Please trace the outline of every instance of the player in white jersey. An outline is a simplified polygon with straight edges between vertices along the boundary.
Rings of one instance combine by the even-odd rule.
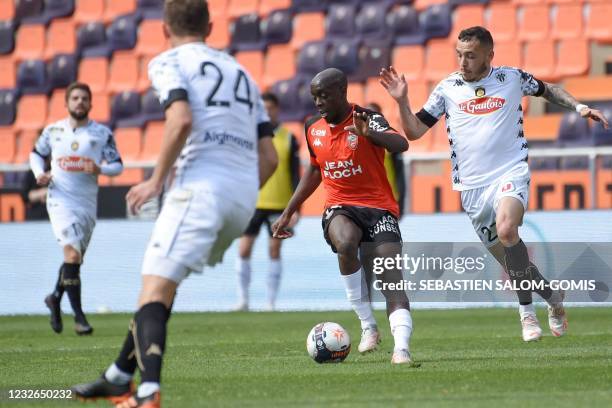
[[[523,280],[545,280],[529,259],[527,248],[517,233],[528,203],[530,175],[527,163],[528,147],[523,130],[523,116],[521,101],[522,96],[541,96],[550,102],[579,112],[582,117],[600,121],[607,127],[606,119],[600,112],[580,103],[568,93],[558,86],[540,81],[528,73],[516,68],[490,66],[494,55],[492,34],[483,27],[473,27],[463,30],[459,35],[456,49],[460,71],[451,74],[437,85],[422,109],[414,115],[409,108],[407,84],[403,75],[399,75],[392,67],[381,70],[381,83],[398,103],[403,128],[409,140],[418,140],[444,113],[451,152],[452,180],[454,190],[461,191],[462,206],[470,217],[478,236],[518,285]],[[527,341],[538,340],[542,334],[532,302],[532,291],[517,291],[523,339]],[[567,328],[562,292],[554,292],[547,288],[536,292],[548,302],[548,319],[551,332],[556,337],[563,335]]]
[[[51,327],[57,334],[63,330],[60,306],[62,295],[66,291],[75,315],[75,330],[79,335],[91,334],[93,330],[87,321],[81,306],[81,291],[80,268],[95,225],[98,187],[97,178],[99,174],[114,176],[121,173],[123,166],[110,129],[89,119],[88,115],[92,105],[90,89],[85,83],[73,83],[66,90],[66,106],[70,116],[46,127],[37,141],[33,151],[30,155],[30,165],[39,185],[49,185],[47,196],[47,207],[54,234],[63,249],[64,258],[54,292],[44,299],[51,312]],[[51,160],[51,171],[44,172],[45,159],[50,156]]]
[[[169,35],[172,48],[154,58],[149,65],[149,76],[164,108],[166,117],[163,142],[156,166],[150,179],[132,188],[126,197],[131,211],[137,211],[144,202],[158,195],[169,171],[176,161],[177,172],[153,231],[142,265],[142,283],[139,305],[118,358],[97,381],[73,387],[76,396],[84,399],[111,398],[123,407],[160,407],[160,373],[166,338],[167,323],[178,284],[192,272],[201,272],[205,264],[212,266],[221,260],[224,252],[235,238],[242,234],[255,210],[258,189],[272,174],[277,164],[276,152],[272,142],[273,130],[256,85],[247,72],[228,54],[209,48],[202,40],[211,32],[207,2],[200,0],[166,0],[164,7],[164,30]],[[136,393],[131,395],[131,380],[138,366],[141,376],[141,383]]]

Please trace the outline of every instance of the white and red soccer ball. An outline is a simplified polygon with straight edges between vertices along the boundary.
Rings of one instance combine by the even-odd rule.
[[[343,327],[336,323],[332,322],[326,322],[315,325],[307,336],[307,350],[312,359],[318,363],[335,363],[342,362],[349,355],[351,347],[350,337],[348,332]]]

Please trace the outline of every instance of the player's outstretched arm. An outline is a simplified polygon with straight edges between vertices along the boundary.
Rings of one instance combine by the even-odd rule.
[[[380,73],[379,81],[382,85],[398,104],[400,115],[401,124],[407,138],[411,141],[419,139],[430,128],[414,115],[410,109],[409,103],[407,81],[402,73],[401,77],[391,65],[388,69],[383,68]]]
[[[292,215],[299,209],[306,199],[312,195],[322,181],[320,166],[310,164],[305,171],[296,189],[287,206],[277,221],[272,226],[273,236],[276,238],[288,238],[293,235],[285,229],[290,226]]]
[[[267,181],[272,175],[278,165],[278,156],[271,137],[264,137],[259,139],[258,144],[258,148],[259,162],[258,160],[259,171],[260,189]]]
[[[602,122],[603,126],[607,129],[609,125],[607,120],[603,114],[598,110],[589,108],[587,105],[581,104],[569,93],[561,87],[550,83],[544,83],[545,87],[544,93],[542,95],[543,98],[550,102],[569,109],[575,110],[584,118],[590,118],[598,122]]]

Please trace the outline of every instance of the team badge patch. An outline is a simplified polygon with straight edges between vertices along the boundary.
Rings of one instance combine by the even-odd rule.
[[[486,92],[485,88],[481,87],[479,87],[475,89],[475,95],[478,97],[483,97],[486,93]]]
[[[514,190],[514,186],[512,182],[506,182],[502,187],[501,192],[504,193],[509,191],[513,191]]]
[[[73,151],[77,151],[79,147],[79,143],[77,141],[73,141],[71,144],[71,148]]]
[[[347,137],[347,141],[348,147],[352,150],[356,150],[358,145],[358,139],[357,135],[353,134],[354,133],[349,133]]]

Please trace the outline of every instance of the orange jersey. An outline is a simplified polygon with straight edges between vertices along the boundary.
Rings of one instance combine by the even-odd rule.
[[[353,105],[351,113],[341,124],[331,125],[318,115],[308,120],[305,125],[305,133],[310,155],[310,161],[312,165],[320,167],[323,183],[326,193],[326,208],[335,205],[348,205],[375,208],[389,211],[398,218],[400,210],[394,197],[385,171],[384,160],[385,149],[374,144],[366,138],[344,130],[346,126],[353,125],[352,112],[367,112],[370,129],[381,132],[393,130],[382,115]]]

